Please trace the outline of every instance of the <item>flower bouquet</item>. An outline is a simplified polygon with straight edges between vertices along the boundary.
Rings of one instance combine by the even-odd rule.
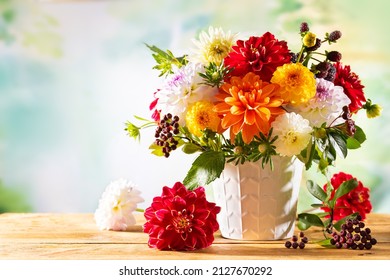
[[[238,39],[238,35],[211,26],[207,32],[201,32],[198,39],[193,39],[194,47],[188,54],[176,56],[169,50],[165,51],[155,46],[148,45],[157,64],[153,67],[160,72],[162,83],[150,100],[151,120],[137,117],[139,124],[126,122],[126,130],[131,137],[139,140],[141,128],[155,127],[155,138],[149,147],[154,155],[167,157],[179,147],[186,154],[199,153],[183,181],[184,186],[189,190],[208,185],[220,177],[229,164],[240,166],[246,163],[254,163],[261,169],[269,168],[272,172],[275,159],[282,157],[298,161],[307,169],[315,165],[327,178],[328,184],[323,188],[312,182],[308,182],[308,190],[322,202],[315,206],[324,210],[326,215],[304,213],[299,216],[299,226],[304,229],[316,224],[331,232],[336,221],[356,212],[362,214],[370,210],[360,208],[344,211],[338,200],[348,195],[359,185],[358,180],[344,175],[342,182],[337,179],[331,181],[327,171],[329,166],[334,165],[337,157],[346,157],[349,150],[359,148],[366,139],[365,133],[352,119],[363,108],[369,118],[379,116],[381,108],[366,98],[361,81],[348,65],[342,64],[342,54],[334,50],[320,50],[337,42],[341,36],[341,31],[327,32],[322,40],[311,32],[307,23],[302,23],[299,32],[302,43],[300,50],[295,52],[290,50],[286,41],[278,40],[270,31],[260,36],[251,36],[247,39]],[[354,199],[369,200],[359,192]]]

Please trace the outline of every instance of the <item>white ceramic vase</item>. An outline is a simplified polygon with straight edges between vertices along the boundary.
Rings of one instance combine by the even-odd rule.
[[[214,199],[217,205],[221,206],[221,211],[217,216],[222,236],[226,238],[244,240],[274,240],[290,238],[294,232],[298,198],[304,164],[294,157],[283,157],[273,156],[274,170],[267,165],[262,169],[260,161],[254,163],[248,162],[241,165],[227,164],[220,178],[213,183]]]

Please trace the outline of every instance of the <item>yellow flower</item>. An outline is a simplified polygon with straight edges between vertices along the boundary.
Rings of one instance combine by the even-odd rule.
[[[191,133],[199,137],[203,136],[202,135],[202,131],[207,128],[215,132],[217,132],[220,123],[220,119],[217,113],[213,111],[214,104],[208,101],[198,101],[192,105],[189,109],[186,114],[186,125]]]
[[[303,45],[306,47],[313,47],[316,43],[316,35],[313,33],[309,32],[308,31],[302,39]]]
[[[271,79],[271,83],[279,84],[281,88],[280,90],[280,94],[285,103],[290,103],[296,105],[307,102],[310,99],[316,94],[316,81],[313,73],[306,67],[299,63],[289,63],[278,67],[274,73]]]

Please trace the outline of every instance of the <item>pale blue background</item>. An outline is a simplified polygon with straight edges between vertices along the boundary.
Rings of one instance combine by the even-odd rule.
[[[126,120],[132,120],[134,114],[146,117],[150,115],[148,109],[153,93],[159,86],[158,73],[152,69],[154,62],[144,43],[154,44],[164,49],[170,49],[179,56],[192,47],[191,38],[211,25],[246,35],[260,35],[269,30],[279,38],[288,40],[290,49],[298,50],[299,44],[298,28],[301,21],[309,22],[313,32],[319,35],[338,29],[342,31],[343,36],[339,43],[329,48],[342,51],[344,64],[350,64],[355,72],[359,74],[366,87],[366,95],[384,107],[383,116],[379,119],[368,120],[361,114],[356,121],[366,131],[368,140],[360,150],[352,151],[347,160],[339,160],[334,171],[345,171],[356,176],[372,189],[371,194],[375,212],[390,212],[390,194],[388,185],[390,173],[389,154],[389,88],[390,38],[386,29],[390,1],[317,1],[313,0],[233,1],[53,1],[0,0],[0,134],[0,211],[67,212],[91,212],[95,210],[101,193],[110,181],[123,177],[138,185],[146,201],[140,207],[148,207],[152,197],[161,193],[161,187],[182,180],[193,159],[178,152],[169,159],[159,158],[149,154],[148,146],[152,138],[152,131],[144,134],[140,144],[129,139],[123,129]],[[304,209],[311,201],[302,187],[300,209]],[[313,171],[304,174],[308,178],[317,178]]]

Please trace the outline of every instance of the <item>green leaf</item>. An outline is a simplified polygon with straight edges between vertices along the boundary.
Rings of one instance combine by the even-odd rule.
[[[355,127],[356,129],[355,134],[347,139],[347,148],[350,149],[355,149],[360,148],[362,143],[366,140],[366,136],[362,129],[360,127],[356,126]]]
[[[324,225],[321,219],[315,214],[306,213],[302,213],[298,215],[298,228],[301,230],[305,230],[311,227],[312,226],[324,227]]]
[[[366,140],[366,136],[364,132],[360,127],[355,125],[355,128],[356,130],[353,137],[355,139],[361,144]]]
[[[332,239],[328,238],[327,239],[321,240],[317,242],[316,243],[321,246],[323,247],[330,248],[334,247],[335,246],[331,244],[330,241]]]
[[[347,139],[347,148],[350,149],[357,149],[361,147],[361,145],[359,141],[356,139],[351,137]]]
[[[188,143],[184,144],[184,145],[182,149],[183,152],[187,154],[192,154],[201,150],[199,146],[192,143]]]
[[[311,204],[311,207],[315,208],[319,208],[325,206],[322,204]]]
[[[186,62],[186,58],[185,56],[176,58],[170,50],[164,51],[159,48],[155,46],[151,46],[147,44],[145,44],[153,53],[152,55],[155,60],[158,64],[152,68],[155,69],[160,70],[160,76],[168,74],[173,72],[172,69],[172,65],[175,65],[179,67],[183,66]]]
[[[164,156],[164,153],[162,151],[162,147],[157,145],[157,144],[154,143],[150,145],[149,148],[150,149],[153,151],[151,153],[157,156]]]
[[[348,193],[354,189],[358,186],[358,181],[355,179],[350,179],[350,180],[343,182],[337,189],[334,196],[333,201],[335,201],[339,198]]]
[[[307,188],[310,193],[315,197],[321,201],[323,202],[326,200],[327,196],[327,195],[323,189],[317,184],[310,180],[308,180],[307,184]]]
[[[207,151],[202,153],[197,157],[193,163],[191,168],[187,174],[183,182],[189,189],[193,189],[199,186],[204,186],[210,183],[219,177],[223,170],[224,169],[225,161],[224,153],[221,151]]]
[[[335,132],[332,132],[329,134],[331,142],[333,139],[334,141],[338,146],[344,157],[344,159],[347,155],[348,151],[347,146],[346,139],[339,134]]]

